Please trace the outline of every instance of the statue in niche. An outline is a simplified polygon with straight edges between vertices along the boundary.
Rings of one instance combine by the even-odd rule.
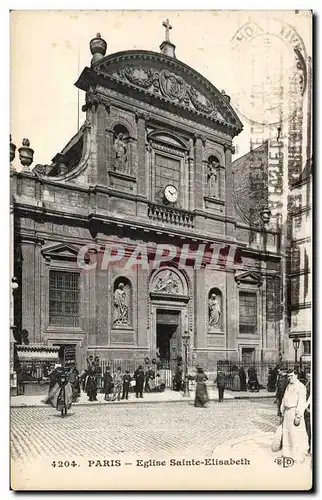
[[[129,313],[128,298],[126,293],[124,289],[124,283],[119,283],[118,288],[115,290],[114,295],[115,318],[114,323],[118,325],[129,325]]]
[[[126,172],[128,169],[127,147],[127,146],[124,140],[124,136],[123,133],[119,133],[114,143],[115,156],[114,167],[115,165],[115,170],[121,172]]]
[[[180,293],[178,280],[176,279],[171,271],[168,271],[167,273],[162,276],[159,276],[155,286],[155,291],[173,294],[177,294]]]
[[[210,157],[207,163],[207,178],[208,196],[212,197],[219,198],[219,177],[218,173],[219,163],[217,159],[213,157]]]
[[[212,293],[210,298],[208,302],[209,320],[209,328],[212,328],[217,326],[220,320],[221,313],[220,306],[219,302],[218,301],[216,293]]]

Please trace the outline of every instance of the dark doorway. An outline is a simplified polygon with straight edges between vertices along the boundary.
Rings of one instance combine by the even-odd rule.
[[[169,362],[175,360],[181,353],[181,345],[180,330],[179,326],[180,322],[180,311],[161,311],[157,311],[156,340],[156,345],[159,357],[161,362]]]
[[[167,362],[176,358],[177,356],[177,352],[176,345],[174,345],[173,341],[171,342],[172,337],[177,335],[176,334],[177,327],[172,325],[157,324],[157,348],[159,352],[160,362]]]
[[[58,354],[60,365],[61,363],[64,367],[66,364],[72,363],[70,364],[76,364],[76,344],[54,344],[54,346],[59,347],[59,351]]]

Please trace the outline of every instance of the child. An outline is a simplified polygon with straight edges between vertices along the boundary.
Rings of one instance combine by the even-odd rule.
[[[126,372],[123,377],[123,390],[122,399],[124,399],[128,400],[128,396],[130,384],[132,378],[128,369]]]

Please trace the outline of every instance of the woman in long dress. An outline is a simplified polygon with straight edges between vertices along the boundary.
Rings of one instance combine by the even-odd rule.
[[[207,389],[206,384],[206,382],[208,379],[207,375],[206,375],[201,367],[197,367],[196,382],[196,386],[195,401],[194,406],[197,407],[205,407],[206,403],[209,401]]]
[[[72,401],[72,395],[73,391],[70,383],[67,376],[62,367],[58,367],[56,371],[55,385],[51,389],[46,401],[47,404],[50,404],[61,413],[62,418],[67,414],[67,410],[71,407]]]
[[[67,414],[67,410],[71,408],[73,392],[71,384],[68,379],[68,378],[65,374],[60,377],[59,386],[59,390],[57,396],[56,409],[61,412],[61,417],[63,417]]]

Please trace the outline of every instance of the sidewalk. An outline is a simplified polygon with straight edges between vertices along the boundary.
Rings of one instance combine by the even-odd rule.
[[[98,394],[97,398],[98,402],[90,402],[87,397],[86,393],[82,392],[77,402],[72,404],[76,406],[89,405],[112,405],[152,403],[181,402],[194,400],[195,390],[194,388],[190,390],[190,397],[183,397],[182,393],[170,390],[167,390],[162,393],[144,393],[144,399],[137,399],[134,394],[129,394],[129,400],[114,401],[108,402],[104,401],[104,394]],[[43,407],[49,406],[42,402],[46,395],[47,394],[42,395],[26,396],[25,395],[17,396],[12,396],[10,403],[11,407],[32,407],[36,406]],[[238,392],[225,391],[224,396],[225,400],[256,398],[271,398],[275,396],[275,393],[270,393],[265,390],[261,390],[259,393],[242,392]],[[208,396],[211,401],[218,401],[218,392],[216,388],[208,387]]]

